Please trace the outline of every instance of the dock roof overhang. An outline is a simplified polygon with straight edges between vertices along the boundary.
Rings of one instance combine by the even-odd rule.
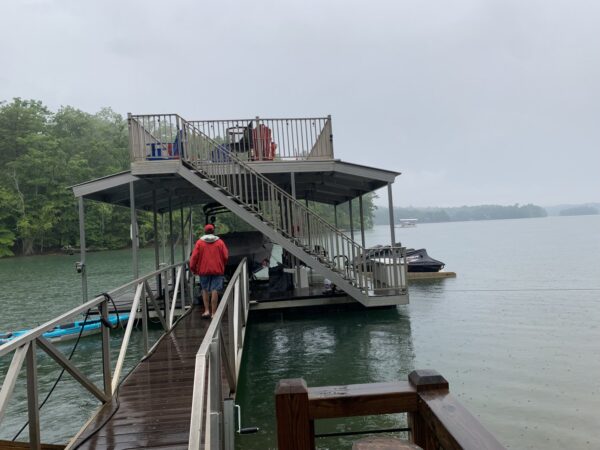
[[[248,163],[257,171],[267,177],[288,192],[292,193],[292,172],[294,175],[297,198],[331,204],[339,204],[383,187],[392,182],[401,173],[335,160],[323,161],[285,161]],[[130,182],[134,185],[136,209],[152,210],[154,194],[156,192],[157,209],[162,212],[169,209],[169,193],[171,193],[172,207],[176,209],[183,206],[209,203],[213,201],[209,196],[197,189],[177,174],[180,161],[166,161],[156,162],[151,161],[132,164],[131,170],[79,184],[72,187],[75,196],[126,207],[130,207]]]

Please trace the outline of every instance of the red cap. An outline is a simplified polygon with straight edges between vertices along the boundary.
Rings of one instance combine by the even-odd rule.
[[[215,229],[214,225],[209,223],[210,224],[205,225],[204,229],[205,233],[209,233],[211,234],[213,233]]]

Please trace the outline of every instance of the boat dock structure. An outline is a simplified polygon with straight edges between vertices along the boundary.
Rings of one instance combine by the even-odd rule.
[[[0,425],[22,370],[26,372],[29,436],[28,448],[41,449],[44,441],[44,425],[39,419],[38,352],[47,354],[98,401],[98,408],[64,447],[70,449],[235,449],[235,436],[242,431],[236,396],[248,322],[261,310],[334,307],[383,308],[409,303],[406,249],[395,244],[392,187],[399,172],[344,162],[334,156],[331,117],[291,119],[266,119],[189,121],[176,114],[128,115],[131,167],[128,171],[93,180],[71,187],[79,205],[80,243],[81,305],[1,345],[0,358],[12,358],[0,392]],[[302,379],[282,380],[274,387],[279,450],[315,449],[314,421],[345,416],[406,413],[410,443],[393,439],[397,448],[448,449],[499,449],[503,448],[449,392],[448,382],[435,371],[413,371],[407,382],[308,388]],[[281,270],[291,281],[286,290],[252,286],[253,275],[260,265],[254,254],[242,255],[231,270],[216,313],[210,322],[201,318],[202,309],[194,304],[194,278],[188,267],[198,227],[211,219],[194,217],[194,207],[216,203],[277,246],[285,256]],[[131,281],[94,298],[88,297],[86,249],[85,206],[90,200],[129,208],[131,219],[132,261]],[[94,313],[105,321],[97,337],[102,355],[100,386],[75,366],[44,334],[61,324]],[[389,200],[389,241],[378,247],[366,248],[363,196],[386,187]],[[138,215],[142,212],[153,214],[154,236],[158,235],[159,222],[168,224],[169,242],[162,261],[159,243],[155,242],[155,267],[150,273],[140,274]],[[108,317],[117,312],[130,314],[115,360],[109,348],[116,343]],[[125,362],[133,333],[141,333],[143,356],[127,375]],[[311,202],[332,205],[334,212],[331,224],[311,207]],[[348,208],[350,231],[338,227],[338,207]],[[149,337],[150,321],[159,323],[163,333],[152,346]],[[177,210],[181,223],[174,224],[173,215]],[[358,211],[352,211],[352,200],[358,200]],[[361,226],[353,230],[356,215]],[[0,442],[1,448],[18,444]]]

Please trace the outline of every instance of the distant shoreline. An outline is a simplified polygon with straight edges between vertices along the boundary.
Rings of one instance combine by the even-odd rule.
[[[542,207],[534,204],[518,205],[486,205],[451,207],[427,207],[423,208],[413,207],[394,207],[394,218],[396,222],[403,219],[417,219],[418,223],[435,223],[458,222],[535,218],[550,216],[563,216],[596,215],[600,214],[600,203],[591,203],[582,205],[559,205],[552,207]],[[389,224],[389,209],[384,206],[377,206],[374,216],[374,224]]]

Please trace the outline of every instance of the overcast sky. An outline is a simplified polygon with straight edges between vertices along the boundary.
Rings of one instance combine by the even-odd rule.
[[[107,105],[120,113],[178,113],[188,119],[332,115],[336,158],[403,172],[394,185],[394,199],[397,206],[444,206],[529,203],[544,205],[600,201],[600,2],[577,0],[363,0],[239,1],[18,0],[3,2],[0,15],[0,99],[29,98],[41,100],[53,110],[67,104],[92,113]],[[378,203],[387,204],[384,191]]]

